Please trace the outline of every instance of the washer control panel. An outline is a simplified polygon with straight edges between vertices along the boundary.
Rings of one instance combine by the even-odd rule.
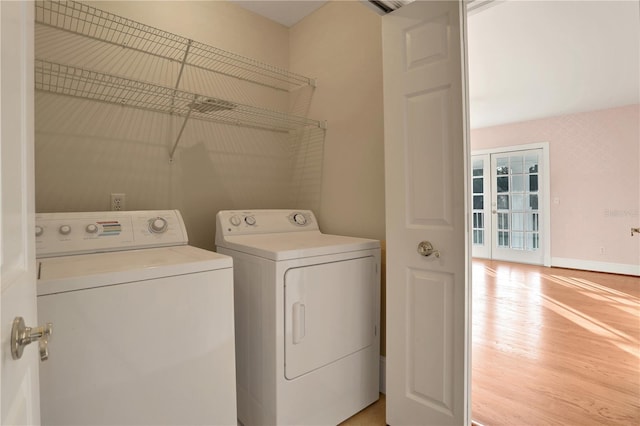
[[[285,232],[306,231],[319,230],[315,217],[312,211],[308,210],[267,210],[235,211],[227,210],[225,211],[219,211],[216,217],[216,235],[238,235]]]
[[[36,238],[36,254],[37,258],[65,255],[157,247],[188,244],[188,240],[185,225],[178,210],[167,210],[165,211],[117,211],[95,212],[51,213],[36,214],[35,234]]]

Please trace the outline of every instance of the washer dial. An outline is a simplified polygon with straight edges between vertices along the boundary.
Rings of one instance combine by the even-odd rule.
[[[167,230],[168,226],[167,220],[161,217],[157,217],[149,220],[149,228],[152,233],[163,233]]]
[[[234,226],[239,226],[241,223],[241,218],[237,215],[233,215],[233,216],[229,218],[230,223]]]
[[[43,227],[38,225],[35,228],[35,233],[36,237],[38,237],[42,235],[44,231]]]
[[[305,216],[303,214],[299,213],[295,213],[293,216],[293,221],[298,225],[303,226],[307,224],[307,220]]]
[[[256,220],[254,216],[246,216],[245,219],[245,223],[248,225],[252,226],[256,224]]]
[[[90,234],[94,234],[98,232],[98,226],[95,224],[88,224],[85,228],[86,232]]]
[[[72,229],[70,225],[61,225],[58,230],[61,235],[68,235],[70,234]]]

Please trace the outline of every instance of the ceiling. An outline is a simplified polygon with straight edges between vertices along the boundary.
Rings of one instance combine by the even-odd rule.
[[[227,0],[244,8],[281,24],[287,27],[291,27],[306,16],[310,14],[328,1],[310,0]]]
[[[640,40],[639,3],[635,1],[562,1],[550,2],[528,1],[506,1],[470,16],[468,20],[468,40],[470,119],[472,128],[483,127],[565,114],[595,110],[636,103],[640,102]]]
[[[472,129],[545,117],[608,108],[640,102],[640,42],[639,3],[635,1],[477,1],[480,6],[468,17],[468,42],[470,117]],[[286,26],[291,26],[323,5],[327,1],[307,0],[284,1],[268,0],[229,0]]]

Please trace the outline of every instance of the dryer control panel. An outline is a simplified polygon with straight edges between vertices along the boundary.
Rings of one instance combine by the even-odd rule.
[[[38,258],[58,256],[167,246],[186,245],[188,241],[186,230],[181,214],[176,210],[157,211],[117,211],[95,212],[41,213],[35,215],[36,254]]]
[[[319,229],[316,219],[312,211],[308,210],[262,210],[240,211],[225,210],[217,212],[216,219],[216,235],[224,236],[233,235],[245,235],[271,233],[278,233],[302,231],[318,231]]]

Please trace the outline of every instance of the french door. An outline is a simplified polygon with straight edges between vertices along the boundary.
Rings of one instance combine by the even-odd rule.
[[[472,155],[472,226],[473,256],[515,262],[535,264],[547,264],[546,259],[548,255],[548,210],[547,206],[548,190],[548,178],[545,166],[546,149],[540,148],[503,151]]]

